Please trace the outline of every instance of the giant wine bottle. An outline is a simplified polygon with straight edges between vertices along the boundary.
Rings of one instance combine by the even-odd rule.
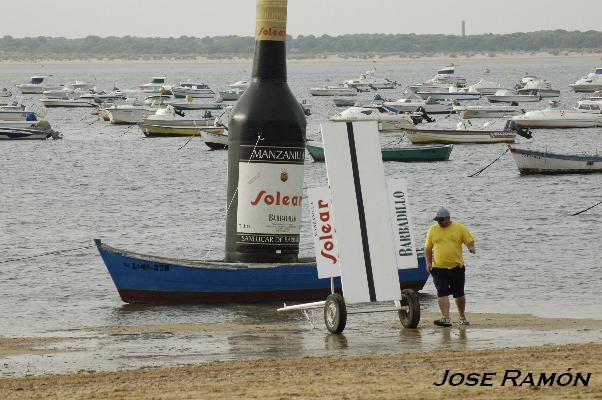
[[[298,257],[301,220],[306,121],[302,108],[288,87],[287,80],[285,39],[286,33],[287,0],[256,0],[256,38],[252,77],[249,87],[239,99],[232,113],[229,124],[228,173],[226,243],[226,262],[283,262],[296,261]]]

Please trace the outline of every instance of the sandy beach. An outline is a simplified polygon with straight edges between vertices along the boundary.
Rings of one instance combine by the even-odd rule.
[[[523,347],[520,343],[510,347],[465,351],[440,347],[436,350],[390,354],[374,352],[357,356],[300,357],[268,358],[211,362],[175,367],[157,367],[108,372],[82,371],[75,374],[32,376],[0,379],[0,399],[212,399],[235,398],[282,399],[296,398],[301,399],[325,398],[330,399],[442,399],[446,398],[533,399],[602,399],[602,321],[592,320],[541,318],[529,315],[503,314],[471,314],[472,326],[435,329],[429,324],[435,313],[425,313],[420,330],[432,330],[432,334],[460,336],[480,330],[511,331],[528,329],[534,334],[544,331],[565,335],[589,329],[599,340],[587,343]],[[278,323],[262,325],[252,324],[201,324],[153,325],[97,328],[96,334],[126,334],[149,332],[196,332],[250,334],[258,332],[269,335],[285,335],[299,328],[294,324]],[[41,351],[38,346],[72,340],[68,338],[1,338],[0,343],[0,359],[19,354],[34,354]],[[446,369],[453,373],[488,375],[485,386],[449,385],[435,386],[443,380]],[[389,322],[387,329],[402,330],[400,323]],[[588,378],[586,386],[581,380],[575,385],[577,373]],[[554,373],[553,381],[543,384]],[[327,335],[321,331],[314,331],[315,335]],[[456,375],[454,383],[458,383],[461,375]],[[538,381],[542,373],[546,374],[543,381]],[[528,378],[530,372],[534,383]]]

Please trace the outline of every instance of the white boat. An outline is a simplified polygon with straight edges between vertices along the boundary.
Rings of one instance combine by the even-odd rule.
[[[514,143],[517,132],[511,129],[497,130],[463,129],[451,129],[421,128],[413,127],[404,130],[405,134],[413,144],[437,143],[446,144],[479,144],[502,143]]]
[[[517,166],[521,174],[553,174],[576,173],[602,173],[602,156],[598,154],[589,155],[585,154],[566,154],[554,153],[547,151],[536,151],[509,146],[510,151]]]
[[[4,106],[0,107],[0,121],[35,121],[38,119],[36,113],[27,107],[20,104],[17,106]]]
[[[393,89],[397,86],[397,82],[392,81],[386,78],[376,78],[374,69],[361,73],[359,78],[355,79],[345,80],[344,84],[350,87],[359,88],[384,89]]]
[[[474,84],[469,86],[469,91],[479,93],[482,95],[492,95],[499,90],[503,89],[498,82],[496,83],[482,79]]]
[[[593,92],[602,90],[602,67],[596,68],[594,72],[587,75],[581,78],[574,83],[568,86],[574,91],[577,92]]]
[[[467,101],[480,99],[481,95],[477,92],[471,92],[462,88],[458,88],[457,86],[449,86],[447,90],[433,91],[417,91],[416,94],[423,99],[442,100],[462,100]]]
[[[65,86],[75,91],[94,91],[96,87],[95,86],[95,85],[86,81],[80,80],[76,80],[76,81],[69,83],[68,82]]]
[[[160,126],[215,126],[216,119],[210,112],[203,115],[203,117],[197,118],[187,116],[183,113],[178,111],[171,105],[167,105],[156,110],[155,113],[144,117],[142,122],[146,124]]]
[[[191,97],[191,100],[186,99],[182,100],[174,100],[163,103],[166,104],[171,105],[177,109],[182,110],[218,110],[224,108],[224,103],[220,101],[193,101]]]
[[[423,99],[410,89],[405,92],[406,98],[401,98],[395,101],[384,101],[384,105],[391,107],[401,112],[414,112],[419,110],[423,110],[429,114],[448,114],[453,112],[454,101],[448,100],[435,100],[430,97]]]
[[[439,84],[448,85],[446,86],[452,85],[458,87],[466,87],[466,78],[459,76],[455,75],[455,65],[451,64],[447,66],[438,70],[436,75],[424,83],[437,85]]]
[[[145,92],[150,92],[159,93],[166,85],[166,77],[160,76],[156,77],[151,77],[151,82],[140,85],[139,84],[139,89]]]
[[[530,75],[527,73],[526,73],[515,86],[516,91],[517,90],[523,88],[528,82],[536,80],[539,80],[540,78],[534,75]]]
[[[190,96],[193,98],[215,98],[215,93],[207,84],[203,83],[181,82],[177,85],[172,87],[171,91],[176,98],[184,98]]]
[[[342,85],[326,85],[328,86],[310,88],[309,91],[311,95],[316,96],[354,96],[358,93],[357,89],[348,86]]]
[[[147,116],[156,112],[158,108],[151,105],[147,105],[137,99],[127,99],[121,103],[117,104],[117,103],[110,107],[106,108],[109,120],[111,124],[134,124],[142,122],[145,116]]]
[[[60,139],[63,137],[59,132],[52,130],[49,123],[45,121],[38,121],[38,124],[34,127],[21,128],[17,127],[0,126],[0,140],[43,140],[51,138],[54,139]]]
[[[49,108],[57,108],[62,107],[66,108],[71,107],[95,107],[98,105],[92,100],[77,98],[71,98],[67,96],[63,98],[41,98],[40,101],[44,107]]]
[[[526,111],[517,105],[454,105],[453,108],[454,112],[461,114],[463,118],[467,119],[476,118],[499,118],[516,115],[524,114]]]
[[[14,121],[16,120],[10,121],[11,120],[6,121],[0,120],[0,128],[18,128],[22,129],[31,128],[37,128],[40,124],[42,121],[38,120],[30,121],[25,120],[21,121]],[[46,123],[48,122],[44,121],[42,122]]]
[[[581,128],[602,127],[602,115],[599,109],[597,111],[589,110],[589,113],[584,110],[579,110],[545,109],[526,112],[525,115],[515,116],[510,119],[515,122],[516,126],[520,128]]]
[[[353,106],[329,118],[332,121],[344,122],[365,121],[378,121],[378,125],[379,131],[398,131],[406,128],[413,127],[415,123],[413,118],[421,120],[422,114],[413,114],[401,113],[383,106],[369,107],[357,107]]]
[[[223,101],[234,101],[238,100],[244,91],[243,89],[236,88],[234,89],[228,89],[220,91],[218,93],[220,97]]]
[[[238,81],[228,85],[229,88],[236,89],[246,90],[249,86],[250,84],[248,80],[240,80]]]
[[[517,90],[517,94],[530,94],[539,96],[543,98],[550,97],[560,97],[560,91],[552,88],[551,83],[545,80],[539,79],[533,79],[528,81],[527,81],[523,87]]]
[[[47,90],[57,90],[62,89],[63,85],[53,85],[47,84],[47,80],[48,76],[42,75],[31,76],[30,82],[22,84],[17,84],[16,86],[22,94],[40,94]]]
[[[228,135],[226,131],[219,132],[215,131],[216,132],[205,130],[201,130],[201,138],[207,146],[213,150],[224,149],[228,149]]]
[[[158,94],[153,94],[155,95],[146,96],[144,99],[144,103],[148,105],[154,104],[157,105],[161,105],[172,99],[172,95]]]
[[[582,100],[578,101],[576,109],[580,111],[587,112],[597,113],[601,112],[602,108],[602,98],[598,99],[592,98],[588,98],[590,99]]]
[[[91,92],[80,95],[80,99],[85,100],[90,100],[98,103],[102,103],[113,102],[119,100],[125,100],[127,97],[125,93],[117,89],[112,90],[114,91],[108,92],[101,91],[99,92]]]
[[[486,96],[490,103],[511,103],[532,102],[537,102],[541,100],[541,98],[539,95],[525,94],[519,94],[514,90],[507,89],[503,89],[498,91],[493,95]]]

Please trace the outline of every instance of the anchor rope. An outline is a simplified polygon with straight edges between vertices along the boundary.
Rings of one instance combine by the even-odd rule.
[[[0,264],[10,263],[11,262],[22,261],[52,255],[59,255],[65,253],[86,249],[96,247],[92,244],[86,246],[68,249],[58,250],[42,253],[30,256],[10,259],[0,261]]]
[[[575,216],[585,212],[601,204],[602,204],[602,201],[599,202],[585,209],[573,214],[571,214],[571,216]]]
[[[477,176],[486,169],[497,161],[505,154],[509,151],[509,148],[506,148],[506,149],[502,154],[489,164],[483,168],[476,172],[468,176],[468,177],[472,177]]]
[[[218,227],[222,228],[225,222],[225,220],[231,207],[235,197],[236,197],[239,189],[238,184],[229,202],[226,210]],[[217,236],[221,229],[218,229],[213,236],[208,250],[207,251],[203,262],[206,262],[209,256],[212,251],[215,240]],[[257,133],[257,140],[254,146],[248,161],[247,164],[251,162],[255,150],[260,141],[265,139],[261,137],[261,133]]]

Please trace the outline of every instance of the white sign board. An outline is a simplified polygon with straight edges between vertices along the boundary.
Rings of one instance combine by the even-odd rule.
[[[328,179],[335,212],[336,234],[344,297],[347,303],[400,300],[401,296],[395,251],[391,225],[388,200],[377,125],[374,121],[349,123],[331,122],[322,124],[322,132]]]
[[[388,178],[386,182],[387,184],[387,195],[389,203],[390,218],[395,247],[396,263],[398,269],[405,269],[418,268],[416,249],[411,220],[410,206],[407,185],[405,179],[399,178]]]
[[[340,276],[340,267],[338,261],[338,254],[335,236],[335,232],[333,214],[333,209],[331,201],[330,190],[326,187],[308,188],[307,194],[310,218],[314,241],[314,246],[316,258],[318,274],[318,278],[327,278]]]

